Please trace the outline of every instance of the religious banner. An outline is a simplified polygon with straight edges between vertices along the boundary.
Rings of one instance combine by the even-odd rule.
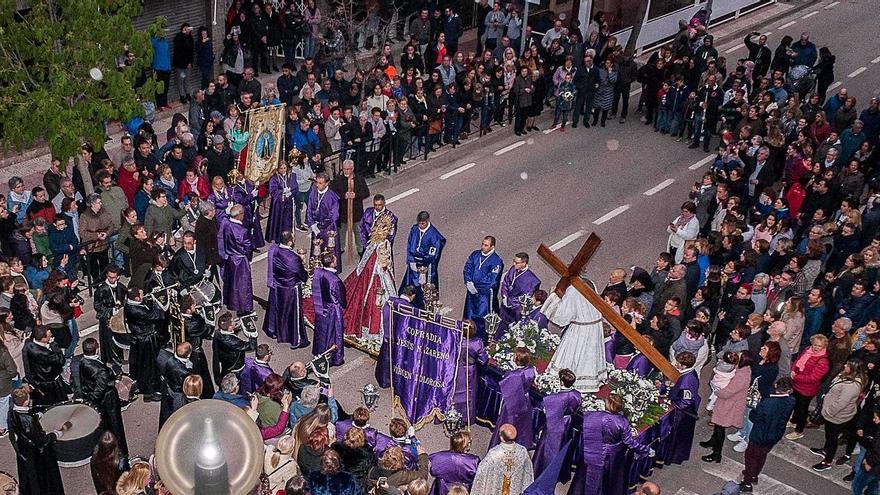
[[[260,184],[268,181],[275,172],[279,163],[284,136],[285,124],[285,104],[249,110],[247,114],[249,138],[246,148],[247,155],[244,173],[246,178],[255,183]]]
[[[388,350],[391,364],[391,387],[394,407],[400,410],[410,424],[417,428],[435,419],[442,419],[443,413],[451,404],[457,377],[459,355],[463,338],[461,321],[439,315],[435,315],[393,300],[388,303],[386,314],[388,318],[384,322],[384,332],[389,338]]]

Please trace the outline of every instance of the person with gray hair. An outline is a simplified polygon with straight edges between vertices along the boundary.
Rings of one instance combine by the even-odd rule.
[[[302,417],[319,407],[324,407],[330,410],[331,422],[336,423],[338,416],[338,404],[333,394],[333,390],[332,386],[326,390],[326,395],[321,392],[325,392],[317,385],[308,385],[302,389],[299,399],[292,403],[290,409],[290,424],[293,425]],[[326,405],[321,404],[323,397],[326,397]]]
[[[224,260],[220,257],[218,243],[219,223],[216,217],[216,206],[210,201],[200,201],[199,208],[200,215],[195,224],[194,231],[197,245],[202,248],[205,254],[205,262],[206,266],[212,273],[212,277],[215,282],[219,279],[218,265]]]
[[[239,316],[253,312],[253,293],[251,267],[250,262],[253,252],[253,243],[251,234],[243,223],[245,216],[244,208],[240,205],[236,204],[230,209],[228,221],[223,224],[218,241],[218,251],[223,263],[222,277],[223,283],[223,302],[230,311],[237,312]]]
[[[249,403],[247,399],[239,393],[239,380],[235,373],[227,373],[222,379],[220,385],[220,389],[213,395],[213,399],[225,401],[243,409],[249,406]]]
[[[52,200],[53,206],[54,204],[57,213],[62,213],[62,203],[65,198],[70,198],[81,204],[83,200],[82,194],[76,190],[73,181],[68,178],[61,179],[61,190]]]
[[[9,192],[6,203],[7,210],[16,215],[16,223],[22,223],[26,218],[27,210],[32,201],[32,192],[26,189],[23,179],[17,176],[13,176],[8,180]]]

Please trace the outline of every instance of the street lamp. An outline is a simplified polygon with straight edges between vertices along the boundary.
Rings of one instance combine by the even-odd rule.
[[[372,411],[376,409],[378,402],[380,394],[378,389],[375,385],[371,384],[366,384],[361,388],[362,401],[364,405],[368,410]]]

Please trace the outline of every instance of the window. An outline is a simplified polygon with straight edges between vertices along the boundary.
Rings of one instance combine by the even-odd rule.
[[[641,20],[636,19],[641,1],[646,0],[595,0],[592,8],[591,19],[594,19],[596,15],[600,11],[604,13],[606,23],[608,23],[611,33],[617,32],[631,27]]]
[[[694,5],[694,0],[651,0],[648,15],[648,19],[654,19],[676,11],[680,9]]]

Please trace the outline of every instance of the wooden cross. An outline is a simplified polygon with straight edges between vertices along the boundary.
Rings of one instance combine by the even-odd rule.
[[[581,271],[600,246],[601,240],[595,233],[591,233],[571,263],[567,265],[548,247],[542,243],[537,250],[538,254],[561,277],[555,288],[555,293],[561,298],[569,286],[574,286],[602,315],[614,328],[628,338],[639,351],[671,381],[677,380],[679,376],[678,370],[651,344],[616,311],[580,277]]]

